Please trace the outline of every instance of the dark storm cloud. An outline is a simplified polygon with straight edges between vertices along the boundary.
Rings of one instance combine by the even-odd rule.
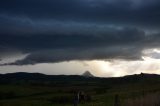
[[[92,0],[22,0],[16,0],[12,1],[8,0],[0,0],[0,5],[0,58],[2,58],[6,55],[11,55],[12,53],[16,53],[16,51],[20,51],[25,54],[29,54],[23,60],[19,60],[13,63],[8,63],[4,65],[21,65],[43,63],[58,62],[75,60],[114,59],[125,59],[130,60],[141,59],[142,51],[149,48],[159,47],[160,38],[159,37],[159,33],[155,34],[151,33],[153,31],[158,31],[160,23],[159,22],[160,16],[159,12],[160,8],[160,2],[157,0]],[[149,34],[145,33],[147,28],[148,30]]]
[[[53,50],[49,50],[34,52],[27,56],[25,59],[21,60],[17,60],[16,62],[3,64],[4,65],[33,65],[39,63],[44,63],[59,62],[75,60],[98,60],[115,59],[121,59],[134,60],[141,59],[141,54],[140,49],[138,52],[138,48],[133,47],[121,46],[111,46],[113,47],[101,48],[93,48],[83,49],[65,49]]]
[[[126,28],[122,29],[113,29],[109,31],[105,32],[105,34],[92,36],[94,35],[88,35],[89,33],[85,35],[45,35],[23,36],[15,36],[11,39],[9,35],[2,38],[0,42],[5,44],[5,42],[9,42],[6,44],[10,47],[13,47],[23,51],[25,53],[30,53],[23,60],[19,60],[13,63],[5,64],[3,65],[21,65],[32,64],[43,63],[58,62],[76,60],[87,60],[104,59],[102,60],[109,59],[123,59],[132,60],[141,59],[141,55],[142,55],[141,51],[146,47],[148,47],[148,45],[146,42],[154,40],[154,38],[150,38],[146,37],[146,35],[143,31],[133,28]]]
[[[107,30],[107,28],[105,32],[105,29],[97,32],[93,30],[92,32],[87,30],[82,33],[81,32],[77,33],[79,32],[72,33],[68,35],[60,34],[55,34],[49,35],[45,34],[31,35],[27,36],[13,35],[7,35],[1,36],[0,43],[1,45],[19,49],[28,52],[36,50],[53,49],[57,49],[76,48],[88,48],[103,47],[107,47],[117,45],[123,45],[135,43],[142,41],[145,37],[145,33],[143,31],[133,28],[128,28],[118,29],[110,28],[110,30]]]
[[[69,20],[91,22],[113,23],[118,24],[136,24],[144,26],[143,25],[149,25],[149,26],[154,24],[159,26],[159,20],[160,16],[159,12],[160,8],[160,2],[157,0],[120,0],[122,1],[116,0],[66,0],[36,0],[16,0],[12,1],[8,0],[4,0],[0,1],[0,13],[3,14],[11,14],[11,15],[28,17],[32,19],[40,19],[38,20],[45,19],[50,19],[65,20]]]
[[[142,60],[143,52],[143,50],[153,48],[158,48],[160,44],[160,37],[159,39],[160,34],[147,35],[142,33],[141,31],[136,33],[133,34],[133,32],[130,33],[134,35],[130,35],[131,38],[123,38],[123,36],[118,36],[122,34],[118,34],[117,32],[117,36],[112,35],[112,37],[108,38],[96,36],[95,38],[91,36],[84,36],[84,38],[80,39],[82,36],[79,36],[80,38],[74,39],[74,35],[72,40],[68,40],[64,37],[60,38],[62,39],[55,39],[60,42],[54,43],[56,42],[52,43],[52,39],[50,38],[51,41],[47,41],[46,45],[47,44],[49,43],[54,46],[48,46],[44,47],[44,45],[45,44],[36,42],[35,44],[37,43],[39,44],[35,45],[36,48],[33,47],[28,45],[28,47],[33,48],[27,51],[31,54],[28,54],[24,59],[15,61],[16,62],[11,63],[7,63],[2,65],[28,65],[32,64],[33,65],[39,63],[44,63],[59,62],[75,60],[110,60],[115,59],[136,60]],[[122,33],[128,35],[130,31],[126,29],[126,30],[127,31]],[[140,35],[136,37],[134,36],[138,35],[139,33]],[[34,43],[30,44],[34,46]],[[73,41],[74,42],[69,42],[69,41]],[[63,41],[64,39],[65,43]]]

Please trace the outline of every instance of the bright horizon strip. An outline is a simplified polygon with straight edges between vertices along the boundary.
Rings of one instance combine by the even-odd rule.
[[[155,53],[159,56],[160,54],[160,50],[158,49],[151,49],[149,50],[145,50],[144,52],[144,56],[142,56],[142,58],[143,60],[132,61],[122,60],[113,60],[109,61],[105,60],[106,61],[102,60],[82,61],[74,61],[55,63],[47,63],[32,65],[14,66],[1,66],[0,71],[0,73],[4,73],[23,72],[35,72],[42,73],[50,75],[58,75],[62,74],[67,75],[80,75],[84,72],[88,70],[89,71],[94,75],[100,77],[120,77],[122,76],[136,74],[145,73],[160,74],[160,68],[159,63],[160,65],[160,59],[156,59],[151,56]],[[19,56],[22,58],[24,56]],[[20,58],[16,58],[19,59],[21,59]],[[15,61],[15,58],[14,59]]]

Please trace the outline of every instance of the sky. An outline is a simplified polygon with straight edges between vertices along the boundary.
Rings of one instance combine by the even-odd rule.
[[[62,74],[69,75],[81,74],[87,70],[96,76],[103,77],[117,77],[127,75],[143,73],[153,73],[160,74],[160,11],[160,0],[11,0],[0,0],[0,73],[27,72],[35,72],[56,75]]]

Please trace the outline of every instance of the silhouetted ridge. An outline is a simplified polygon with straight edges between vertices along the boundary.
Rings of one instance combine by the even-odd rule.
[[[94,77],[94,75],[92,75],[89,71],[85,71],[82,75],[82,76],[87,77]]]
[[[42,85],[57,86],[61,86],[68,85],[66,86],[73,85],[77,86],[77,84],[86,85],[90,84],[91,85],[96,83],[100,85],[108,85],[106,86],[113,85],[121,84],[142,83],[146,83],[144,82],[151,83],[160,83],[160,75],[152,74],[147,74],[143,73],[139,74],[124,76],[125,77],[111,78],[103,78],[95,77],[88,71],[87,71],[81,75],[48,75],[37,73],[27,73],[21,72],[17,73],[1,74],[0,75],[0,84],[25,84]],[[96,86],[98,86],[97,84]]]

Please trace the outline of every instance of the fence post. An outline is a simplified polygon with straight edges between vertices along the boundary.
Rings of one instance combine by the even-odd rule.
[[[114,102],[114,106],[120,106],[120,101],[119,96],[120,95],[116,94],[114,100],[115,98]]]

